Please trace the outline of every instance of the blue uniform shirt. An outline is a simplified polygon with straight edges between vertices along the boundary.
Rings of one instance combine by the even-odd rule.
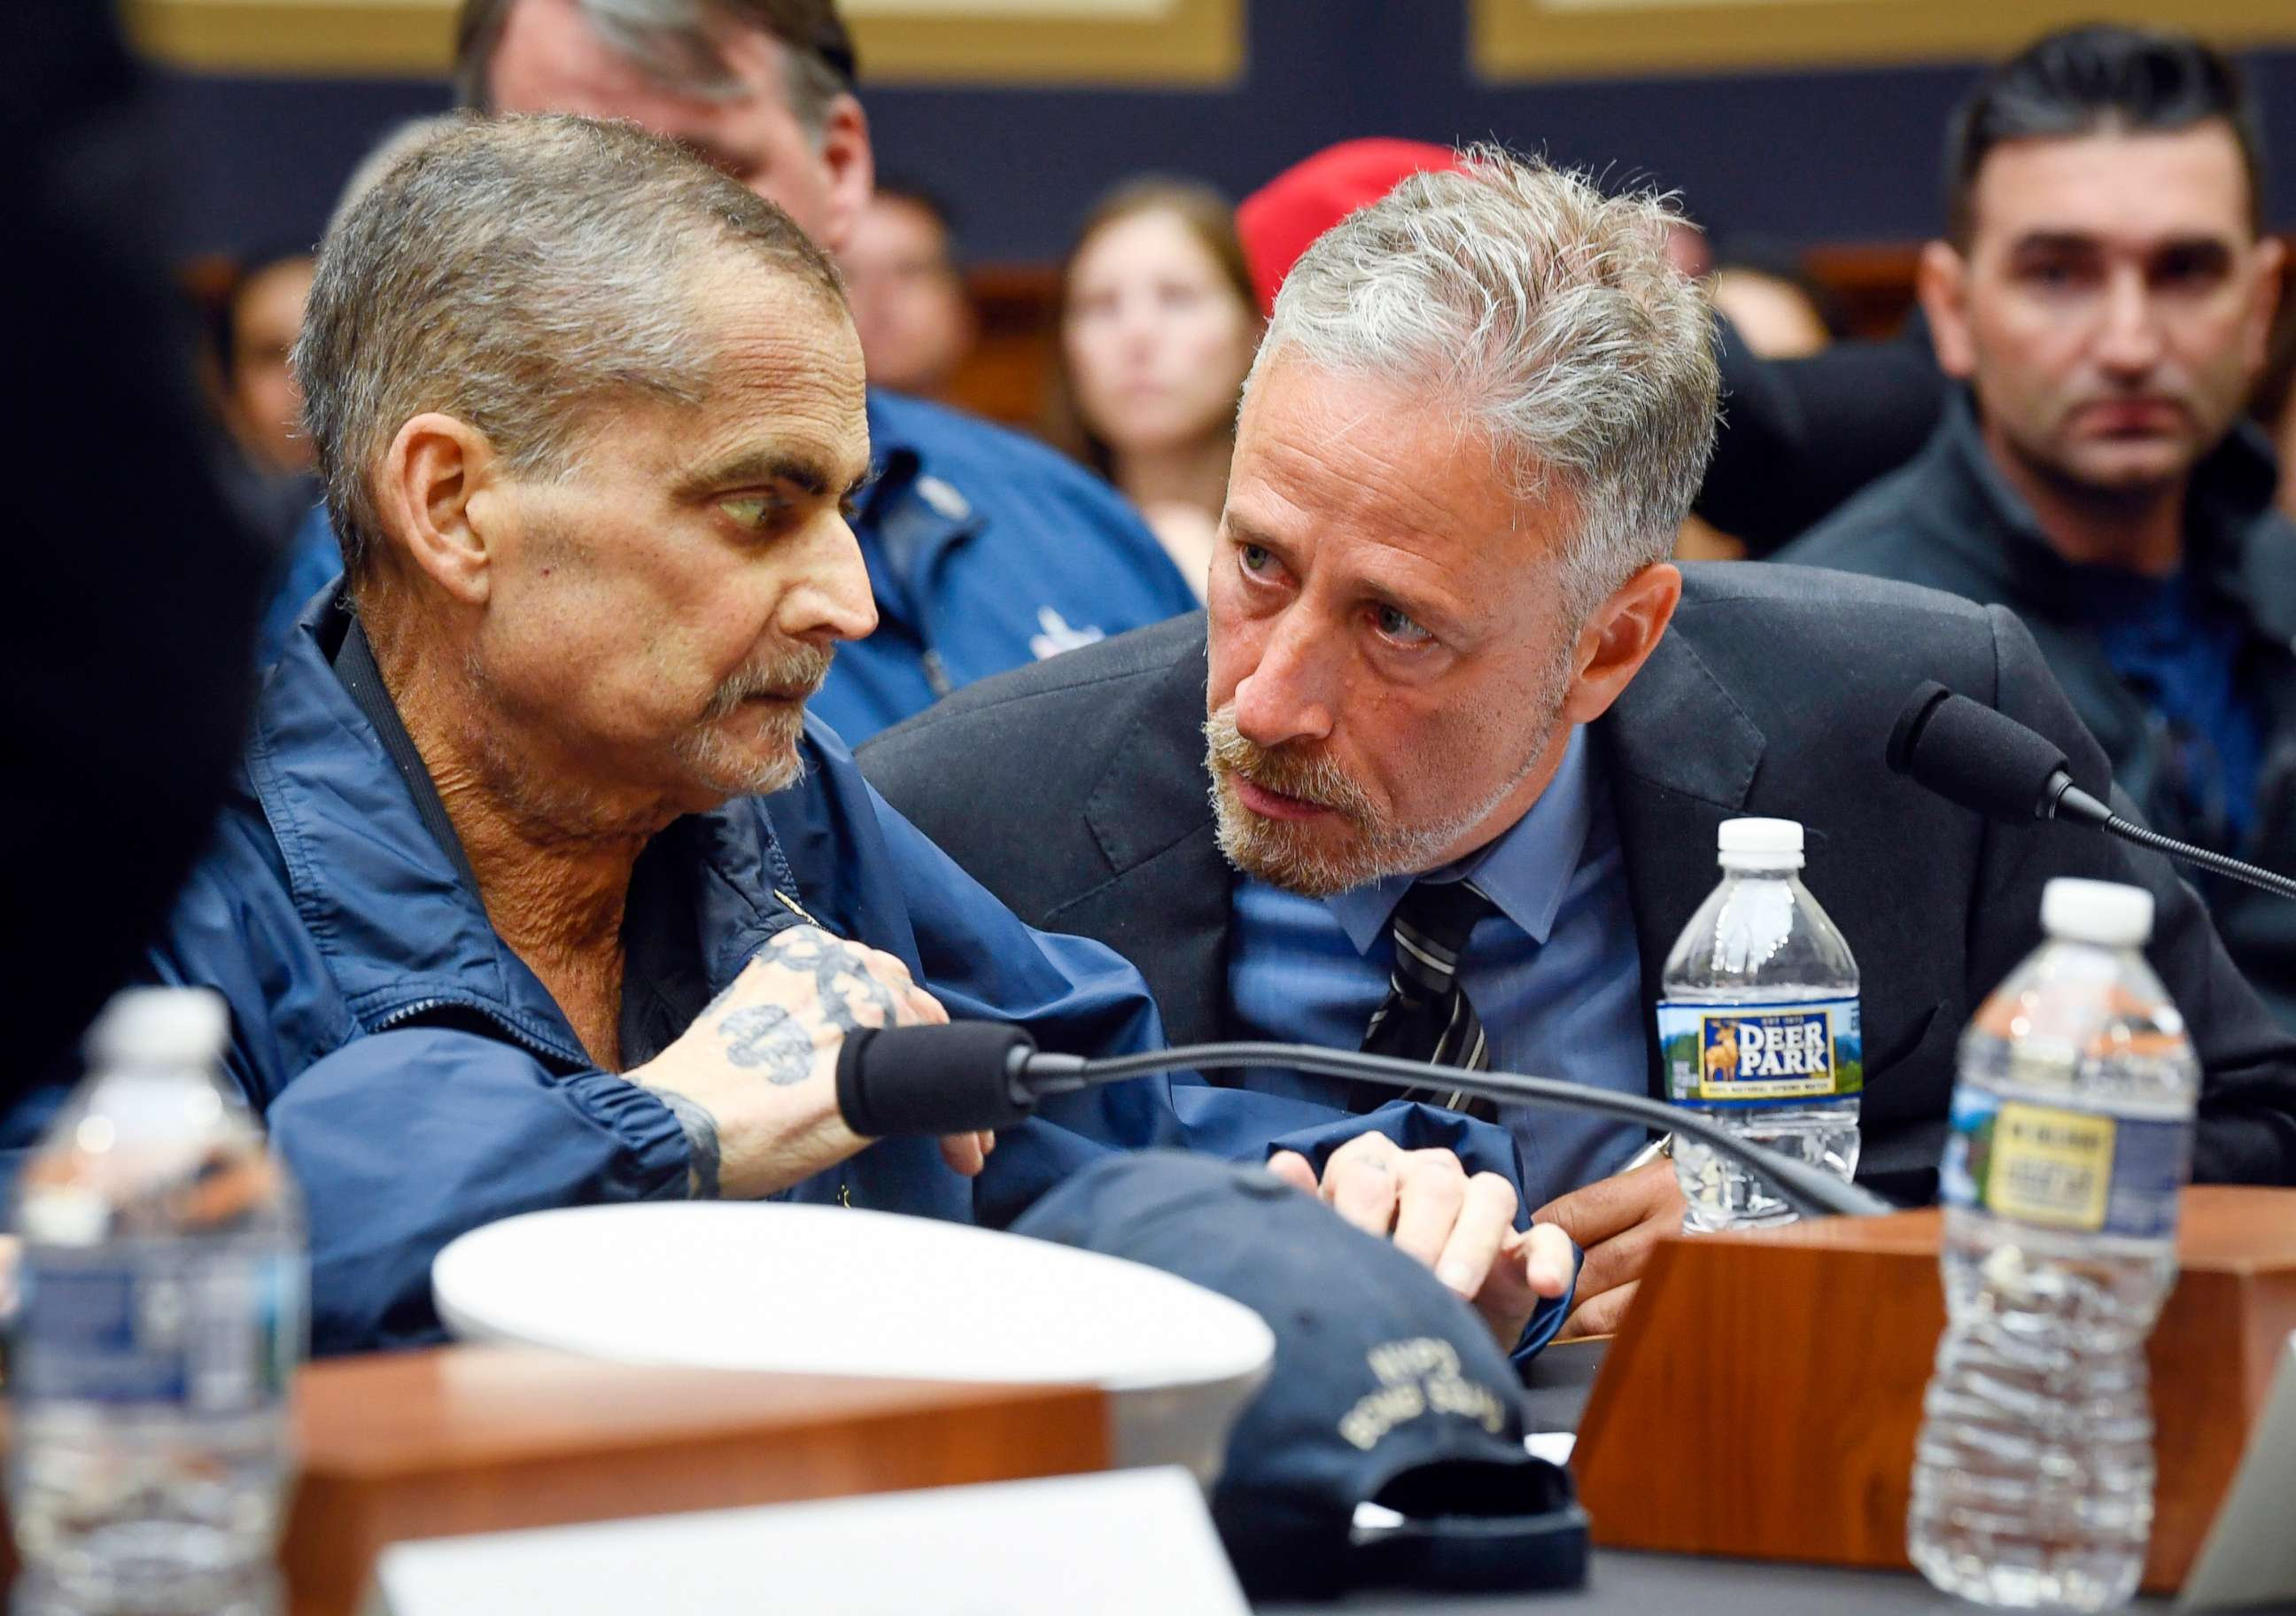
[[[808,707],[854,745],[975,680],[1198,608],[1194,594],[1134,510],[1106,483],[1041,444],[940,406],[872,390],[867,408],[875,480],[862,495],[855,531],[869,571],[881,622],[867,639],[840,647],[827,683]]]
[[[1574,731],[1554,779],[1523,818],[1456,868],[1476,882],[1501,911],[1475,926],[1463,956],[1460,980],[1490,1039],[1492,1069],[1559,1078],[1624,1093],[1645,1093],[1647,1054],[1635,928],[1608,791],[1581,729]],[[1231,1002],[1252,1037],[1357,1048],[1387,989],[1393,956],[1390,920],[1412,879],[1396,876],[1317,901],[1247,877],[1239,882],[1230,974]],[[1644,1132],[1629,1124],[1513,1105],[1500,1112],[1521,1150],[1526,1204],[1533,1208],[1618,1169],[1641,1143]],[[1344,1084],[1297,1071],[1258,1070],[1248,1078],[1251,1087],[1342,1104]]]
[[[2156,714],[2161,765],[2158,803],[2173,806],[2175,818],[2166,830],[2215,849],[2243,845],[2254,815],[2263,766],[2264,725],[2242,661],[2250,631],[2233,608],[2198,587],[2185,571],[2158,578],[2099,566],[2070,567],[2076,604],[2093,628],[2112,666]]]

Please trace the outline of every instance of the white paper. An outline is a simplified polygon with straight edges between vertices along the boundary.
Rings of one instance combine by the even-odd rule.
[[[1171,1467],[956,1488],[398,1544],[381,1555],[364,1616],[493,1616],[528,1610],[559,1616],[751,1616],[767,1610],[829,1616],[1062,1616],[1089,1611],[1110,1616],[1250,1616],[1219,1544],[1199,1488],[1183,1469]]]
[[[2251,1435],[2235,1477],[2178,1599],[2179,1610],[2216,1610],[2296,1600],[2296,1333],[2292,1333],[2283,1348],[2263,1414]]]
[[[1523,1439],[1526,1450],[1533,1456],[1560,1465],[1567,1465],[1575,1448],[1575,1432],[1567,1431],[1530,1432]],[[1369,1502],[1357,1504],[1352,1520],[1357,1533],[1395,1529],[1402,1524],[1405,1518],[1394,1510]]]
[[[1568,1465],[1575,1448],[1575,1432],[1569,1431],[1532,1432],[1525,1438],[1525,1447],[1532,1456],[1559,1465]]]

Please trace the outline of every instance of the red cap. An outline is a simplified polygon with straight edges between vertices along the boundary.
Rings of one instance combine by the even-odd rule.
[[[1271,315],[1276,292],[1292,267],[1317,236],[1356,209],[1381,199],[1404,179],[1419,172],[1456,170],[1462,165],[1459,154],[1446,146],[1387,138],[1364,138],[1340,143],[1300,161],[1245,199],[1236,211],[1236,225],[1264,316]]]

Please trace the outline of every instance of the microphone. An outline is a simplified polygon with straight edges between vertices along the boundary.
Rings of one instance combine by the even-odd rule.
[[[1098,1060],[1037,1051],[1026,1031],[1002,1022],[961,1022],[949,1025],[858,1029],[849,1033],[839,1054],[837,1099],[847,1126],[865,1137],[931,1136],[1009,1126],[1025,1118],[1041,1098],[1168,1070],[1283,1066],[1349,1079],[1365,1079],[1400,1091],[1428,1087],[1433,1073],[1443,1088],[1492,1099],[1613,1117],[1694,1139],[1744,1164],[1772,1185],[1800,1216],[1876,1215],[1897,1210],[1879,1196],[1809,1165],[1740,1139],[1702,1114],[1644,1097],[1514,1073],[1468,1071],[1359,1052],[1267,1042],[1227,1042],[1187,1046]]]
[[[2088,824],[2127,841],[2280,896],[2296,898],[2296,881],[2219,853],[2182,842],[2120,816],[2105,803],[2071,782],[2066,753],[2032,728],[2005,714],[1930,680],[1915,689],[1894,724],[1886,749],[1887,766],[1955,802],[1991,818],[2011,823],[2063,819]]]

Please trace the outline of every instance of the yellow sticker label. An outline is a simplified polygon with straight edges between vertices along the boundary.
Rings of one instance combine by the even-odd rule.
[[[2016,1103],[2003,1103],[1994,1122],[1983,1177],[1985,1203],[2001,1215],[2036,1224],[2094,1231],[2104,1226],[2112,1186],[2117,1125],[2112,1117]]]

